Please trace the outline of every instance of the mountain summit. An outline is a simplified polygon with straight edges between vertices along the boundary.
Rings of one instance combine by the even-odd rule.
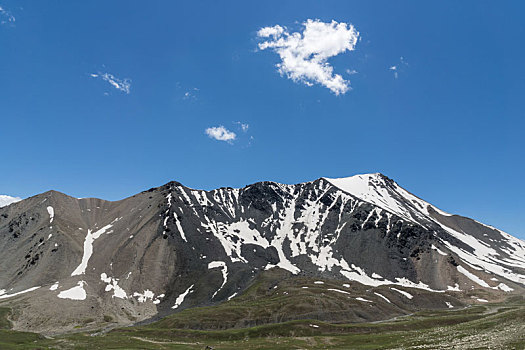
[[[0,208],[0,305],[6,305],[17,310],[12,320],[16,329],[50,332],[70,331],[75,327],[99,327],[106,322],[119,325],[154,319],[187,308],[228,302],[264,279],[271,290],[284,281],[298,285],[310,279],[341,287],[322,290],[323,298],[353,298],[356,304],[337,300],[337,312],[321,304],[303,305],[304,310],[283,312],[279,319],[245,316],[241,324],[258,324],[306,317],[332,321],[345,320],[380,320],[424,308],[445,308],[492,300],[502,300],[513,294],[523,294],[525,286],[525,242],[499,230],[462,216],[448,214],[410,193],[382,174],[367,174],[337,179],[323,178],[310,182],[293,185],[265,182],[256,183],[240,189],[224,188],[208,191],[190,189],[175,181],[116,202],[92,198],[76,199],[53,190]],[[85,319],[93,320],[92,326],[86,325]]]

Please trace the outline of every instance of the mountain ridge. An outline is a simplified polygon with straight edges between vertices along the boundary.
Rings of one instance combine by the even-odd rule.
[[[66,331],[79,322],[76,311],[100,321],[108,311],[118,324],[129,324],[169,314],[187,308],[225,302],[241,294],[269,269],[282,269],[293,278],[304,276],[369,286],[384,294],[384,286],[401,287],[410,295],[420,295],[407,300],[398,312],[407,312],[425,297],[421,293],[434,293],[434,300],[453,297],[456,305],[492,298],[498,300],[511,294],[523,293],[525,282],[525,242],[470,219],[446,213],[408,192],[384,175],[377,173],[338,179],[319,178],[313,181],[291,185],[265,181],[238,188],[224,187],[209,191],[192,189],[174,181],[117,201],[88,198],[77,199],[57,191],[49,191],[0,209],[0,253],[8,258],[0,262],[0,303],[5,300],[19,309],[20,317],[14,323],[18,328],[48,331],[59,328]],[[56,303],[58,307],[46,311],[40,303]],[[68,325],[60,325],[42,319],[68,320]],[[485,297],[472,299],[471,290]],[[444,301],[435,307],[448,307]]]

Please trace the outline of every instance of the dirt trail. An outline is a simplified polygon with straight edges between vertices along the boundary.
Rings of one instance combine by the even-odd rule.
[[[145,342],[162,345],[163,344],[167,344],[186,345],[198,345],[201,344],[197,342],[193,343],[187,342],[165,341],[159,341],[141,337],[133,336],[132,339],[134,339]]]

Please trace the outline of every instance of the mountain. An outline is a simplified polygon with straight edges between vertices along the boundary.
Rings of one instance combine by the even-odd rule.
[[[51,190],[0,209],[0,305],[12,308],[11,319],[15,329],[54,333],[80,329],[91,329],[155,320],[188,308],[226,303],[255,288],[268,300],[285,285],[303,289],[308,302],[292,299],[297,308],[280,305],[279,318],[274,314],[248,313],[229,326],[236,327],[303,318],[312,318],[330,321],[379,320],[406,314],[419,309],[463,307],[468,304],[502,300],[525,291],[525,242],[499,230],[465,217],[446,213],[410,193],[382,174],[368,174],[338,179],[321,178],[315,181],[293,185],[265,182],[256,183],[240,189],[224,188],[208,191],[190,189],[175,181],[116,202],[92,198],[77,199]],[[220,320],[213,320],[206,327],[221,327]],[[201,324],[188,325],[193,328],[205,327]]]

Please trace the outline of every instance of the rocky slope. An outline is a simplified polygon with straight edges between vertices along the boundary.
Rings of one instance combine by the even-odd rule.
[[[368,174],[340,179],[321,178],[316,181],[294,185],[260,182],[241,189],[223,188],[211,191],[194,190],[173,182],[120,201],[112,202],[92,198],[76,199],[55,191],[46,192],[0,209],[0,306],[7,305],[14,309],[12,320],[17,329],[51,332],[64,331],[88,325],[129,324],[176,312],[186,308],[220,303],[241,294],[256,281],[264,270],[280,269],[291,278],[317,278],[352,286],[356,285],[404,292],[411,296],[425,295],[424,307],[445,308],[466,303],[501,299],[513,294],[523,294],[525,282],[525,242],[468,218],[446,213],[411,194],[382,174]],[[413,309],[421,300],[405,296],[407,307],[399,307],[399,313]],[[375,304],[388,303],[383,298],[376,298]]]

